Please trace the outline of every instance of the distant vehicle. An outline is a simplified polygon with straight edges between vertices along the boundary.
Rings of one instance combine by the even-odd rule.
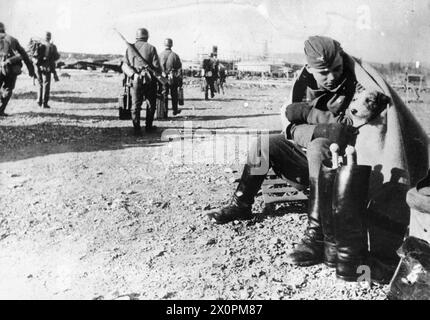
[[[90,70],[94,71],[98,68],[101,68],[101,72],[105,73],[111,70],[115,72],[122,73],[121,66],[121,62],[116,60],[109,61],[105,60],[96,60],[92,61],[84,60],[80,60],[69,63],[62,62],[58,64],[59,68],[64,69]]]

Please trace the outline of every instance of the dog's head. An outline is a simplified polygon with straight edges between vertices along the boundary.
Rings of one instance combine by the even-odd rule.
[[[349,111],[352,117],[358,120],[370,121],[383,111],[390,102],[390,98],[384,94],[378,91],[363,90],[363,91],[356,93],[349,107]]]

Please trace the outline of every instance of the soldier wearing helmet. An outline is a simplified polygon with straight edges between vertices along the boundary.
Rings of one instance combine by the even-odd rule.
[[[179,56],[171,49],[173,45],[173,40],[169,38],[164,40],[165,50],[160,54],[160,58],[161,68],[164,76],[168,78],[168,83],[163,90],[165,106],[166,114],[167,118],[168,102],[168,97],[169,91],[171,96],[172,102],[173,115],[177,115],[182,111],[178,109],[178,88],[182,87],[182,64]]]
[[[155,131],[156,127],[153,124],[154,114],[156,109],[157,89],[157,81],[145,68],[146,65],[144,61],[129,48],[128,48],[126,52],[122,69],[125,74],[132,79],[131,98],[132,96],[132,119],[135,135],[141,135],[140,114],[141,108],[144,101],[146,100],[150,103],[146,105],[146,111],[145,128],[146,132],[150,132]],[[161,72],[160,64],[156,48],[147,42],[149,37],[148,29],[141,28],[136,31],[136,40],[134,46],[144,59],[149,63],[151,68],[157,72]]]
[[[34,77],[34,68],[25,50],[22,48],[17,39],[7,34],[6,33],[4,24],[0,22],[0,117],[8,116],[4,112],[13,92],[18,75],[21,73],[22,61],[26,64],[30,77]]]
[[[202,64],[202,72],[205,79],[204,84],[205,100],[209,100],[208,93],[210,89],[211,94],[211,98],[214,98],[216,90],[215,89],[215,83],[218,76],[218,72],[219,62],[217,58],[217,46],[213,46],[212,52],[209,58],[203,59]]]
[[[35,67],[39,90],[38,91],[37,102],[40,107],[46,108],[50,108],[48,102],[50,97],[51,75],[52,73],[54,76],[54,80],[59,81],[55,68],[55,63],[60,57],[56,46],[51,42],[52,36],[51,32],[47,31],[43,40],[41,43],[43,46],[43,52],[42,56],[37,59],[33,58],[33,62]]]

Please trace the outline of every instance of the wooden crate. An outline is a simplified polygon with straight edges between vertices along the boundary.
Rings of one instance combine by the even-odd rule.
[[[267,176],[262,185],[261,189],[265,205],[287,202],[292,201],[300,201],[307,200],[308,198],[304,191],[302,191],[297,188],[293,186],[286,180],[279,178],[271,169],[267,175]]]

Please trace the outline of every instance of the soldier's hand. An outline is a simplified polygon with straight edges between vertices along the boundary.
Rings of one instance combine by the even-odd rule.
[[[349,125],[338,123],[334,123],[330,124],[319,124],[314,128],[313,138],[324,138],[328,139],[332,143],[337,143],[343,151],[347,145],[350,144],[354,145],[355,141],[358,131],[355,127]]]
[[[59,79],[57,75],[54,75],[54,80],[55,82],[59,82]]]

